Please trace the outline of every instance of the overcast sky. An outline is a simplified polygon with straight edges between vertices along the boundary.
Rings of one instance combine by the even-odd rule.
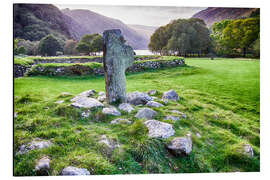
[[[126,24],[136,24],[152,26],[160,26],[168,24],[171,20],[181,18],[190,18],[194,14],[205,8],[206,7],[183,7],[149,6],[115,6],[93,5],[54,5],[61,9],[67,8],[72,9],[87,9],[106,16],[120,20]]]

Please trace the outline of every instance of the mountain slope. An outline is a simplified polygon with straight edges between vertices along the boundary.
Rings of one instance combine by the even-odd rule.
[[[77,10],[63,9],[62,12],[66,15],[70,17],[74,20],[88,33],[97,33],[102,34],[104,30],[117,28],[121,30],[128,44],[129,44],[135,49],[147,49],[147,48],[149,41],[146,37],[128,26],[120,21],[116,19],[110,18],[88,10],[84,10],[78,9]],[[78,32],[81,29],[74,28],[74,31]],[[85,33],[77,33],[81,36]]]
[[[256,10],[256,8],[220,8],[210,7],[208,8],[203,10],[197,13],[192,16],[194,18],[199,18],[204,20],[208,27],[212,26],[215,22],[218,22],[225,19],[237,19],[245,17],[248,17],[252,12]]]
[[[63,19],[67,18],[58,8],[52,5],[48,4],[14,4],[14,37],[18,38],[17,37],[32,41],[39,40],[43,37],[49,34],[53,34],[58,37],[62,39],[68,39],[72,37],[71,32],[70,34],[69,28]]]
[[[150,43],[150,38],[151,36],[155,31],[158,27],[150,26],[141,25],[133,24],[128,24],[129,28],[130,27],[142,35],[149,40]]]

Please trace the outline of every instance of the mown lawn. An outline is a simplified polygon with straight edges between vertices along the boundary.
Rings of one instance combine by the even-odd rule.
[[[52,159],[50,175],[58,175],[64,167],[71,165],[86,168],[93,174],[159,173],[208,172],[255,171],[260,171],[260,64],[259,60],[227,59],[217,58],[213,61],[206,58],[185,58],[188,67],[180,67],[127,75],[127,92],[138,91],[147,91],[154,89],[159,91],[158,97],[161,98],[162,92],[172,89],[176,90],[181,98],[178,102],[171,102],[163,108],[154,108],[158,113],[157,120],[172,123],[176,132],[175,136],[184,136],[187,132],[192,132],[193,150],[190,156],[176,158],[170,155],[164,146],[171,138],[166,140],[158,139],[149,139],[142,121],[134,118],[135,112],[129,115],[124,113],[121,117],[125,117],[133,121],[133,125],[109,125],[113,117],[106,117],[100,122],[93,120],[94,115],[87,119],[79,117],[79,111],[69,107],[69,101],[72,97],[63,98],[59,96],[62,92],[69,92],[75,95],[90,89],[94,89],[99,92],[105,89],[104,77],[27,77],[14,79],[14,109],[18,116],[14,121],[15,152],[17,152],[20,145],[29,142],[36,137],[52,140],[55,145],[47,149],[31,151],[25,155],[15,155],[14,160],[14,175],[35,175],[34,168],[35,160],[44,155],[48,156]],[[117,139],[122,146],[109,157],[103,151],[96,141],[103,133],[109,137]],[[181,111],[187,114],[188,118],[175,122],[163,120],[163,116],[169,114],[169,110],[173,109]],[[254,151],[254,157],[248,157],[239,150],[244,144],[250,144]],[[64,104],[59,105],[54,102],[61,99],[66,100]],[[92,113],[100,113],[99,109]],[[201,138],[195,135],[201,134]]]

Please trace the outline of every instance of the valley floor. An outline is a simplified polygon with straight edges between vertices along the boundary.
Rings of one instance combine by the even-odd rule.
[[[207,58],[185,58],[186,66],[132,74],[127,74],[127,91],[132,92],[136,91],[145,92],[155,89],[159,92],[157,96],[160,100],[163,92],[173,89],[179,94],[180,98],[178,102],[170,102],[162,108],[152,108],[158,112],[157,120],[172,124],[176,132],[174,136],[166,140],[162,139],[147,138],[147,132],[142,121],[133,117],[141,107],[135,107],[136,111],[130,114],[122,113],[121,118],[126,118],[133,122],[131,125],[125,124],[113,125],[109,122],[116,118],[109,116],[97,121],[94,115],[87,118],[82,118],[79,111],[69,106],[69,101],[73,96],[63,97],[59,95],[64,92],[69,92],[74,96],[86,90],[94,89],[98,92],[105,90],[104,77],[31,77],[15,78],[14,83],[14,111],[18,115],[14,119],[14,176],[36,175],[34,169],[36,160],[43,156],[50,156],[51,162],[50,175],[59,175],[63,168],[70,165],[87,169],[92,174],[127,174],[150,173],[175,173],[208,172],[255,171],[260,171],[260,60],[218,58],[211,60]],[[173,157],[164,146],[171,138],[185,135],[188,133],[192,133],[193,149],[190,155],[185,157]],[[20,146],[33,140],[35,138],[39,138],[53,141],[54,145],[50,148],[30,151],[26,154],[16,154]],[[97,139],[104,134],[120,143],[121,147],[110,155],[104,153],[101,146],[97,143]],[[172,110],[177,110],[185,113],[188,117],[179,121],[164,120],[164,116]],[[254,156],[249,158],[241,149],[244,144],[252,145]],[[55,104],[60,100],[64,100],[63,104]],[[93,113],[100,114],[99,110]]]

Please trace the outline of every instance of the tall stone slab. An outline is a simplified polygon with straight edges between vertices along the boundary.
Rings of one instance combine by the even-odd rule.
[[[134,55],[132,47],[125,44],[125,41],[119,29],[114,29],[110,30],[103,31],[104,44],[103,55],[103,60],[105,76],[106,90],[106,100],[110,103],[114,103],[116,102],[123,103],[127,101],[126,94],[126,83],[125,70],[133,64],[134,60]]]

